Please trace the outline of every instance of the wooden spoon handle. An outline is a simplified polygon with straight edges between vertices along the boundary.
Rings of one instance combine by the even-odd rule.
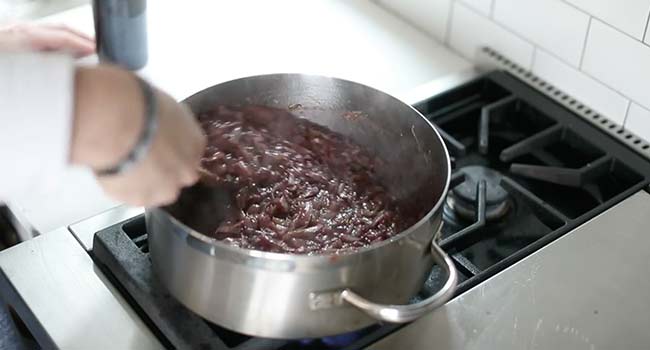
[[[200,175],[203,176],[213,178],[215,175],[211,172],[204,168],[200,166],[196,168],[197,169]]]

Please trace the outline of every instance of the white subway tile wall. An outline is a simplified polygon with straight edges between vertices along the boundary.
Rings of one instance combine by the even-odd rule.
[[[486,16],[490,16],[491,14],[492,7],[493,3],[493,0],[461,0],[461,2],[462,2],[476,10]]]
[[[440,41],[444,40],[446,35],[448,16],[452,0],[428,0],[424,1],[420,0],[376,0],[376,2],[391,11],[396,13],[413,24],[419,29],[424,31]]]
[[[646,108],[650,108],[650,48],[610,26],[597,20],[593,20],[587,42],[583,64],[583,70],[589,74],[626,95]]]
[[[646,140],[650,140],[650,110],[644,108],[635,103],[632,103],[628,115],[627,123],[626,127],[633,132],[639,136],[646,139]]]
[[[494,19],[529,40],[546,49],[564,60],[577,67],[579,65],[589,22],[589,16],[573,7],[561,1],[545,0],[496,0],[494,11]]]
[[[650,14],[650,0],[446,0],[442,6],[439,0],[379,0],[393,3],[393,9],[417,27],[424,28],[433,19],[445,24],[450,30],[446,35],[430,34],[437,39],[447,38],[446,45],[470,59],[474,59],[480,46],[491,46],[527,69],[531,69],[546,80],[571,94],[604,115],[642,137],[650,142],[650,29],[648,25]],[[436,5],[447,10],[450,5],[452,10],[428,16]]]
[[[490,46],[506,55],[515,62],[527,68],[530,68],[533,56],[534,46],[481,15],[475,10],[461,3],[455,3],[452,13],[451,32],[449,36],[449,45],[463,55],[471,59],[475,57],[481,46]]]
[[[643,39],[650,10],[650,0],[625,0],[621,1],[613,0],[566,0],[567,2],[622,31],[634,37],[639,40]]]
[[[582,101],[592,101],[590,107],[602,114],[607,116],[618,123],[623,124],[626,114],[629,100],[620,94],[585,74],[573,68],[567,64],[540,49],[537,49],[535,60],[532,70],[534,73]]]

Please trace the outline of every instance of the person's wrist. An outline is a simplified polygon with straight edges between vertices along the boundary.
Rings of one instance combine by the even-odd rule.
[[[129,73],[118,68],[110,67],[99,67],[95,68],[78,68],[75,79],[75,113],[71,147],[71,163],[85,165],[95,170],[109,168],[117,164],[128,155],[130,151],[136,143],[143,127],[144,113],[144,106],[137,80]]]
[[[146,157],[152,145],[158,126],[158,104],[155,90],[145,81],[136,77],[141,94],[143,104],[145,108],[143,125],[137,139],[135,144],[126,156],[112,166],[95,170],[96,176],[115,176],[127,172]]]

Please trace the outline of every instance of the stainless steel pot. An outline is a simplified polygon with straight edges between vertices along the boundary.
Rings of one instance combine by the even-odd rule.
[[[457,281],[456,272],[450,259],[437,245],[434,238],[441,228],[442,204],[449,187],[450,165],[448,153],[437,131],[423,116],[410,106],[378,90],[352,82],[328,77],[294,74],[278,74],[244,78],[209,87],[185,100],[196,114],[217,104],[251,104],[293,109],[295,113],[351,138],[384,160],[386,164],[380,175],[389,192],[406,207],[427,213],[418,223],[389,240],[346,254],[305,256],[262,252],[233,247],[210,238],[190,228],[191,224],[182,222],[177,214],[187,209],[183,199],[191,189],[184,191],[177,203],[165,208],[147,208],[146,215],[151,255],[156,273],[174,297],[202,317],[226,328],[249,335],[272,338],[302,338],[319,337],[357,330],[377,322],[406,322],[414,320],[441,305],[451,297]],[[435,295],[414,304],[406,303],[418,292],[435,261],[447,274],[447,281]]]

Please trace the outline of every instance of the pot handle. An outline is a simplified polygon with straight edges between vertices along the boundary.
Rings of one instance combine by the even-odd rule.
[[[412,321],[437,308],[450,299],[455,290],[457,283],[457,273],[452,261],[446,253],[432,240],[431,247],[431,253],[434,260],[439,266],[441,266],[447,275],[447,280],[441,289],[433,295],[417,303],[404,305],[390,305],[374,303],[357,294],[349,289],[345,289],[341,294],[341,298],[377,320],[394,323],[403,323]]]

